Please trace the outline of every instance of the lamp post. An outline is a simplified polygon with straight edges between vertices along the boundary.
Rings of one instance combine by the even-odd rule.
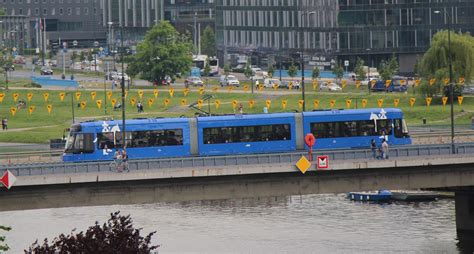
[[[370,71],[370,65],[369,52],[372,50],[369,48],[366,49],[367,59],[367,66],[368,70],[367,71],[367,76],[368,84],[369,96],[371,93],[371,88]]]
[[[124,33],[124,25],[122,22],[121,27],[121,37],[120,35],[121,41],[121,54],[120,52],[121,58],[122,71],[121,69],[122,76],[121,81],[122,101],[122,136],[123,148],[125,151],[126,147],[126,139],[125,141],[126,135],[126,126],[125,109],[126,105],[125,104],[125,92],[124,67],[124,37],[123,39]]]
[[[305,47],[304,38],[304,34],[302,30],[304,29],[304,18],[310,15],[315,14],[314,10],[309,12],[305,10],[302,14],[301,19],[301,23],[299,29],[299,35],[300,41],[299,39],[301,54],[300,53],[301,60],[300,58],[301,64],[301,82],[303,107],[302,108],[303,112],[305,111],[306,107],[305,108],[306,103],[305,96],[305,92],[304,73],[304,53]]]
[[[447,23],[448,35],[448,54],[449,76],[449,89],[450,105],[451,135],[451,144],[452,154],[456,153],[455,149],[454,140],[454,108],[453,101],[454,97],[453,92],[454,94],[453,88],[454,90],[453,83],[452,66],[451,45],[450,33],[452,20],[451,16],[448,12],[444,11],[443,11],[448,17]],[[435,14],[441,14],[441,11],[434,11]]]

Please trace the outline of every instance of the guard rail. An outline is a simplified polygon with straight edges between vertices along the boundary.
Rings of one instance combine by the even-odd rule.
[[[128,164],[129,170],[156,170],[168,168],[181,168],[204,167],[247,165],[254,165],[276,163],[292,163],[297,161],[303,154],[307,154],[307,150],[289,153],[241,155],[229,156],[197,157],[172,158],[160,159],[130,160]],[[15,176],[56,174],[97,172],[103,172],[110,171],[111,161],[101,161],[99,162],[65,163],[44,163],[28,164],[0,165],[0,170],[9,169]],[[441,145],[415,145],[394,147],[390,149],[389,158],[419,156],[426,156],[447,155],[451,154],[451,144],[443,144]],[[371,149],[352,149],[350,150],[316,150],[315,154],[329,156],[330,160],[341,160],[370,159],[372,155]],[[474,154],[474,143],[463,143],[459,144],[455,144],[455,150],[457,154]]]

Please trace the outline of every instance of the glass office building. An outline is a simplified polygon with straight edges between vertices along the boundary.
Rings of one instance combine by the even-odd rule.
[[[428,48],[434,34],[450,25],[453,31],[465,33],[474,31],[474,0],[469,0],[216,0],[216,18],[217,40],[220,56],[224,59],[224,53],[250,53],[257,52],[264,57],[270,57],[278,61],[278,57],[290,57],[304,52],[308,70],[314,66],[328,66],[317,62],[323,59],[349,60],[351,67],[355,64],[356,58],[360,57],[369,62],[371,66],[377,66],[380,61],[394,54],[398,57],[401,72],[410,73],[416,61]]]

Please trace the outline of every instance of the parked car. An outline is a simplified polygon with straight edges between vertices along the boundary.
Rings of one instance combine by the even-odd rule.
[[[278,85],[279,89],[282,85],[282,81],[281,83],[279,79],[269,78],[267,78],[266,80],[265,78],[263,84],[265,88],[273,88],[273,87],[275,84]]]
[[[220,78],[220,84],[222,87],[225,86],[239,86],[240,84],[239,80],[233,75],[222,75]]]
[[[245,64],[238,64],[238,65],[232,68],[232,72],[241,73],[243,73],[245,69]]]
[[[323,82],[320,86],[319,89],[321,91],[329,91],[333,92],[342,91],[342,88],[338,85],[334,83]]]
[[[109,72],[108,71],[105,75],[105,79],[108,80],[113,80],[115,75],[115,77],[117,76],[117,72],[113,71]]]
[[[53,75],[53,70],[48,66],[43,66],[40,71],[40,74],[43,75]]]
[[[113,79],[118,80],[122,80],[122,73],[117,73],[119,72],[115,73],[116,74],[112,76]],[[123,73],[123,79],[126,81],[130,80],[129,76],[125,73]]]
[[[203,86],[204,84],[202,80],[199,78],[201,77],[191,76],[185,79],[184,83],[187,88],[189,85],[198,86]]]
[[[253,76],[261,77],[265,78],[268,77],[268,72],[264,71],[259,67],[254,65],[251,66]]]

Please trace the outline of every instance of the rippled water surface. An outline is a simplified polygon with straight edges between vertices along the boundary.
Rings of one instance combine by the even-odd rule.
[[[0,224],[12,226],[13,230],[6,234],[8,243],[13,249],[8,253],[19,253],[36,239],[51,238],[61,233],[67,233],[74,229],[83,230],[97,221],[104,222],[111,212],[119,210],[125,214],[131,214],[136,226],[144,228],[144,232],[157,231],[153,242],[161,244],[160,253],[180,253],[184,252],[217,253],[239,252],[248,253],[370,253],[390,252],[403,253],[457,253],[456,241],[454,200],[440,200],[432,202],[378,204],[360,203],[348,201],[344,195],[307,195],[300,196],[193,202],[179,203],[162,203],[142,205],[131,205],[50,209],[4,212],[0,212]]]

